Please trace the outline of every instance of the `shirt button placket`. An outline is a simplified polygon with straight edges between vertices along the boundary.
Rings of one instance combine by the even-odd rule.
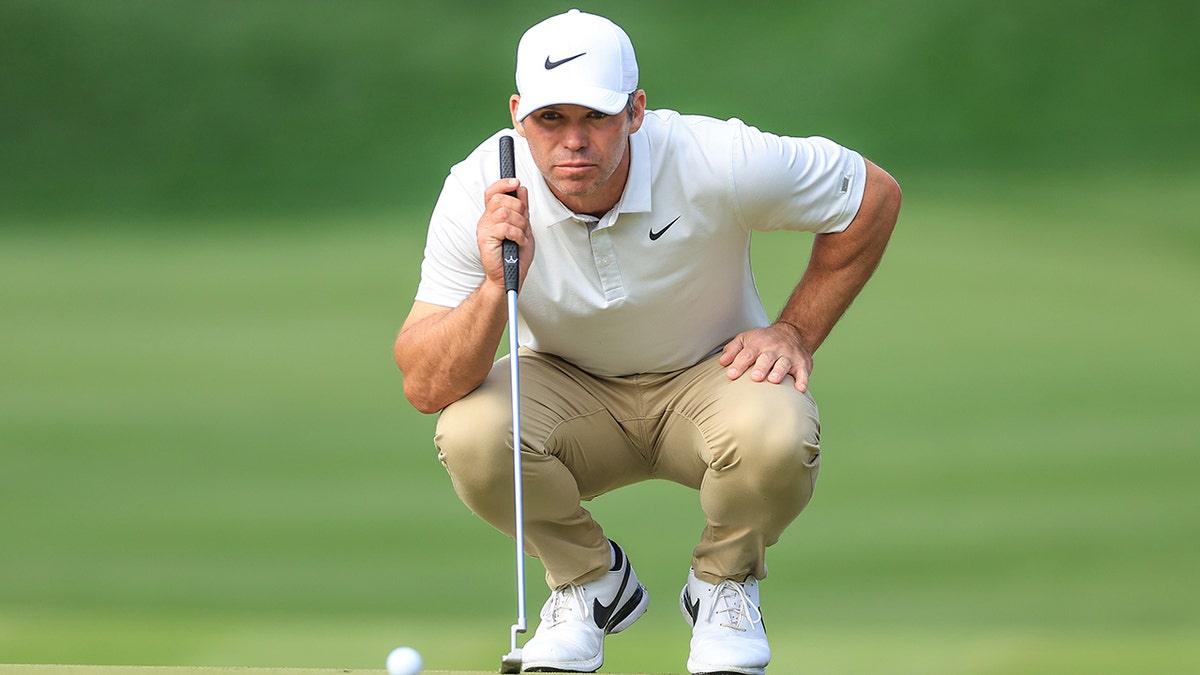
[[[606,300],[610,302],[621,299],[625,296],[617,259],[608,228],[599,228],[591,232],[590,239],[595,265]]]

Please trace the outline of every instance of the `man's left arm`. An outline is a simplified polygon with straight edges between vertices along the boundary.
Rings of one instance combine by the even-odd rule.
[[[806,391],[813,364],[813,355],[877,268],[896,223],[901,201],[900,187],[890,175],[870,161],[866,161],[866,181],[861,205],[850,225],[842,232],[816,235],[806,271],[773,326],[742,332],[726,345],[720,359],[731,380],[748,373],[754,381],[778,384],[789,374],[793,376],[797,390]]]

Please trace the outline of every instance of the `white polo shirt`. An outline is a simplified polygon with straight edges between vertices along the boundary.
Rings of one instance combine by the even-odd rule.
[[[750,265],[750,238],[753,230],[792,230],[827,233],[845,230],[858,211],[867,174],[862,156],[825,138],[794,138],[765,133],[734,118],[728,121],[661,110],[647,112],[641,129],[631,136],[631,164],[627,184],[619,203],[601,219],[574,214],[554,197],[534,163],[526,141],[510,129],[495,134],[451,170],[432,214],[416,301],[455,308],[485,280],[476,237],[485,188],[499,178],[498,137],[513,135],[517,176],[528,189],[535,256],[519,297],[519,335],[522,345],[559,356],[596,375],[613,376],[680,370],[721,349],[730,338],[745,330],[770,324],[757,292]]]

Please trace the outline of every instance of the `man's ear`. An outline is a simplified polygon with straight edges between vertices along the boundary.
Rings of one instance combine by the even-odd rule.
[[[514,130],[523,137],[526,137],[523,129],[523,122],[517,119],[517,110],[521,96],[515,94],[510,97],[510,114]]]
[[[646,96],[644,90],[639,89],[632,94],[632,117],[630,130],[630,134],[636,133],[640,128],[644,120],[644,116],[646,108]]]

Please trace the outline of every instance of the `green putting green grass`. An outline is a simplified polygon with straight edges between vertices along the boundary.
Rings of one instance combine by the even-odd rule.
[[[142,666],[77,666],[55,665],[0,665],[0,674],[7,675],[339,675],[359,673],[374,673],[387,672],[377,669],[321,669],[275,668],[213,667],[164,667]],[[498,671],[473,671],[423,670],[421,675],[493,675]]]
[[[239,222],[10,229],[0,236],[0,304],[5,320],[0,406],[5,458],[0,480],[0,654],[6,662],[371,669],[401,643],[419,648],[432,670],[497,669],[515,613],[511,546],[459,505],[430,445],[433,420],[407,408],[389,349],[415,284],[423,217],[413,212],[383,220],[321,221],[282,231]],[[1200,272],[1179,178],[1120,181],[1173,212],[1132,236],[1125,230],[1141,206],[1117,197],[1103,178],[1053,184],[1012,179],[1007,184],[909,182],[903,219],[882,269],[818,355],[814,389],[823,413],[825,462],[816,500],[771,552],[762,595],[778,673],[1190,672],[1199,666],[1196,570],[1200,560],[1196,440]],[[649,483],[598,499],[589,506],[630,553],[652,596],[650,613],[634,628],[608,640],[606,672],[678,672],[686,658],[688,633],[675,605],[701,519],[694,494],[675,485]],[[773,309],[803,264],[806,238],[769,235],[754,249],[761,287]],[[536,562],[529,570],[531,629],[545,594]],[[1078,209],[1055,204],[1060,190],[1087,197]]]
[[[468,3],[208,2],[12,0],[0,4],[0,608],[0,663],[81,664],[74,674],[379,671],[390,648],[415,646],[432,672],[495,672],[507,650],[515,611],[512,546],[459,504],[431,446],[434,421],[407,406],[390,348],[415,291],[426,220],[448,167],[507,120],[514,47],[521,30],[565,6],[556,0]],[[822,413],[824,459],[815,501],[769,553],[770,576],[761,586],[776,675],[1194,674],[1200,671],[1200,422],[1200,230],[1195,197],[1199,176],[1197,2],[1018,2],[743,3],[614,1],[580,6],[612,15],[634,38],[651,107],[742,118],[771,132],[826,135],[861,151],[897,176],[906,196],[900,223],[881,269],[817,355],[812,385]],[[670,484],[645,484],[597,499],[588,506],[629,553],[652,596],[647,616],[607,642],[605,673],[682,673],[690,636],[675,604],[703,520],[694,493]],[[781,233],[757,237],[752,254],[768,312],[776,311],[802,272],[811,238]],[[530,630],[546,593],[536,561],[529,567]]]

